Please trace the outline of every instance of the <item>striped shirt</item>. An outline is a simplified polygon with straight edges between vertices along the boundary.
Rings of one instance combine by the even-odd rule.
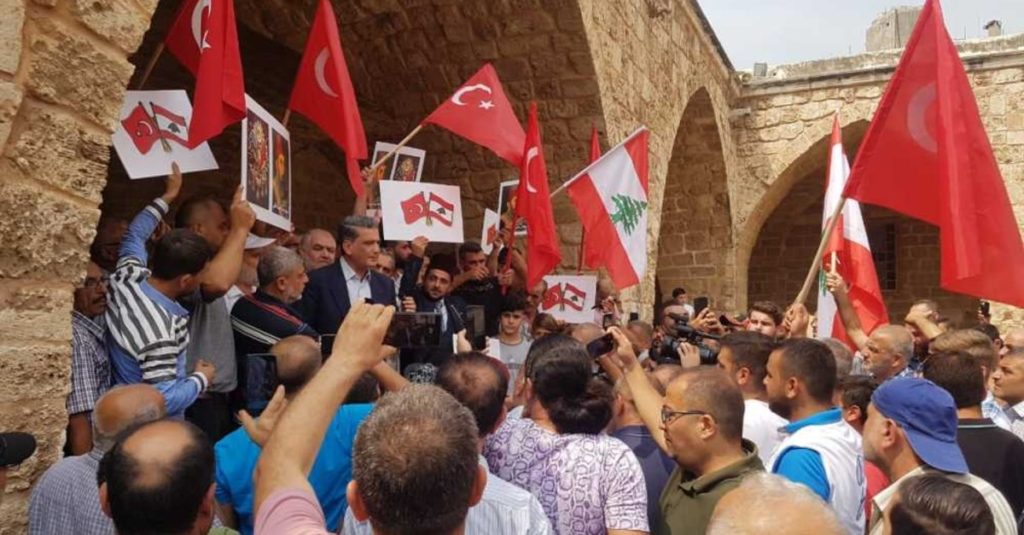
[[[145,383],[154,385],[164,395],[169,416],[180,417],[184,412],[208,386],[204,376],[197,373],[185,376],[185,351],[189,343],[188,312],[174,300],[161,293],[149,284],[150,271],[147,267],[146,242],[168,210],[168,206],[161,198],[157,198],[135,217],[124,236],[117,265],[109,280],[106,322],[108,327],[107,346],[113,367],[115,384]]]
[[[469,535],[484,534],[509,535],[549,535],[553,533],[550,523],[539,501],[530,493],[489,473],[480,503],[469,509],[465,522],[464,534]],[[350,507],[346,513],[341,534],[346,535],[373,535],[369,521],[361,521],[356,520]],[[482,456],[479,463],[486,469],[488,464]]]

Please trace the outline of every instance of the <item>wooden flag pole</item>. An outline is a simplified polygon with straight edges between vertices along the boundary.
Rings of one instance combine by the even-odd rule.
[[[287,107],[281,122],[283,126],[287,127],[288,124],[290,119],[291,113],[291,109]]]
[[[827,227],[823,233],[810,268],[804,282],[803,286],[793,304],[804,304],[809,294],[821,265],[822,255],[832,233],[835,229],[838,223],[840,215],[845,205],[847,198],[842,196],[830,217]]]
[[[410,132],[406,137],[402,139],[394,149],[379,160],[373,163],[369,169],[370,173],[374,172],[379,167],[388,161],[392,157],[402,148],[417,134],[424,128],[424,124],[420,124]]]
[[[157,62],[164,50],[165,45],[162,41],[158,45],[146,66],[141,79],[136,88],[138,90],[142,90],[153,70]]]

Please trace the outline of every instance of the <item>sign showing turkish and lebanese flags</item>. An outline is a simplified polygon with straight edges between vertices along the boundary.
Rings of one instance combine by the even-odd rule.
[[[197,78],[194,93],[195,120],[191,124],[188,141],[193,147],[221,133],[225,127],[242,120],[246,113],[244,81],[240,56],[235,18],[232,0],[187,0],[182,5],[165,41],[166,48]]]
[[[498,213],[490,209],[485,209],[483,221],[482,234],[480,243],[482,251],[486,254],[490,255],[497,240],[500,228],[500,217]]]
[[[526,288],[532,288],[541,282],[544,276],[552,271],[561,261],[559,242],[554,220],[545,161],[538,124],[536,103],[531,103],[529,113],[527,133],[524,146],[518,191],[516,197],[516,215],[525,220],[528,228],[526,261],[527,267]]]
[[[288,108],[302,114],[320,127],[345,152],[347,173],[351,186],[358,196],[364,194],[364,186],[360,174],[358,160],[368,158],[366,138],[353,86],[348,71],[333,10],[328,0],[320,0],[292,92]]]
[[[468,80],[421,123],[426,124],[436,124],[464,138],[487,148],[503,159],[516,166],[521,164],[526,136],[506,96],[493,66],[486,64]]]
[[[563,276],[559,275],[543,277],[549,287],[544,295],[538,310],[544,313],[550,314],[559,320],[570,323],[579,323],[592,322],[594,317],[594,309],[596,298],[596,276]]]
[[[1020,277],[1020,266],[1024,265],[1024,245],[966,73],[945,27],[939,1],[927,0],[899,63],[883,95],[860,148],[844,194],[859,201],[879,205],[940,227],[941,287],[950,291],[1024,307],[1024,277]]]
[[[463,219],[459,186],[454,186],[420,182],[385,181],[380,183],[381,207],[385,240],[412,240],[419,236],[427,237],[431,242],[463,243]]]
[[[848,200],[824,251],[823,265],[836,270],[849,285],[849,298],[865,332],[869,334],[878,326],[889,322],[877,277],[859,202]],[[829,218],[841,200],[841,194],[846,184],[850,169],[842,144],[842,137],[838,113],[834,119],[830,146],[829,167],[823,214],[823,228],[827,227]],[[837,306],[833,295],[820,283],[817,310],[819,338],[836,338],[852,346],[837,312]],[[830,265],[834,254],[836,266]]]
[[[190,148],[188,142],[189,123],[192,115],[192,109],[185,90],[163,90],[159,91],[127,91],[122,106],[119,124],[112,135],[112,143],[129,177],[135,179],[166,175],[170,173],[172,162],[177,162],[182,173],[217,169],[218,165],[207,143]]]
[[[584,247],[584,261],[589,268],[605,267],[617,288],[622,289],[638,284],[646,272],[647,264],[648,196],[648,130],[642,127],[631,135],[622,143],[591,164],[568,182],[568,193],[577,211],[587,237]]]

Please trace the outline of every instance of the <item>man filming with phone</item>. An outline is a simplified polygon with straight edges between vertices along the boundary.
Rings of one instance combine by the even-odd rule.
[[[402,308],[405,312],[438,313],[441,319],[440,342],[439,347],[408,349],[402,351],[402,368],[411,363],[429,363],[439,367],[456,352],[470,351],[471,347],[466,335],[466,305],[460,298],[451,296],[452,282],[457,270],[455,259],[451,255],[437,254],[431,257],[422,285],[417,285],[417,276],[422,267],[429,240],[424,237],[419,237],[410,242],[412,253],[407,260],[401,283],[400,292]]]

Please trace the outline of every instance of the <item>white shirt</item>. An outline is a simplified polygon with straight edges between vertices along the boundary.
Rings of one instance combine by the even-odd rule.
[[[766,467],[770,467],[769,462],[778,446],[785,437],[779,429],[788,424],[787,420],[771,411],[767,402],[754,399],[744,400],[745,407],[743,425],[743,437],[755,443],[758,449],[758,455]]]
[[[996,400],[991,392],[987,392],[986,398],[983,400],[981,405],[983,417],[991,419],[995,425],[1007,431],[1011,431],[1011,423],[1010,419]]]
[[[354,307],[357,303],[362,302],[366,299],[372,299],[370,284],[370,270],[367,270],[363,277],[360,278],[355,271],[347,262],[345,258],[341,258],[339,261],[344,279],[346,284],[350,305]]]
[[[994,518],[996,535],[1013,535],[1017,533],[1016,520],[1009,505],[1001,493],[986,481],[976,476],[969,474],[953,474],[936,471],[926,466],[919,466],[896,481],[877,494],[872,501],[871,527],[868,535],[881,535],[885,532],[882,512],[888,508],[901,483],[905,480],[929,473],[940,474],[951,480],[971,486],[980,492],[989,506]]]
[[[1009,421],[1010,431],[1022,439],[1024,439],[1024,401],[1017,404],[1004,410],[1004,413]]]
[[[468,510],[465,523],[465,535],[474,535],[505,534],[512,535],[553,535],[550,523],[538,499],[528,492],[488,472],[487,482],[480,502]],[[342,535],[373,535],[369,521],[357,522],[349,506],[343,522]],[[479,460],[480,465],[487,469],[487,461],[481,456]]]

